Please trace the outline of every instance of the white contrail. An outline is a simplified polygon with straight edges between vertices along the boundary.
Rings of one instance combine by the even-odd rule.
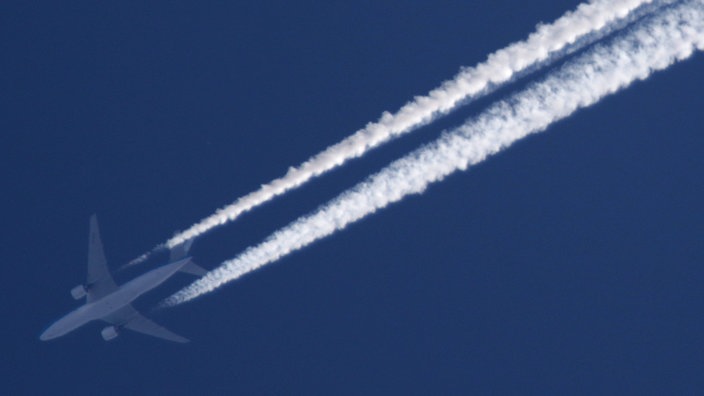
[[[425,96],[418,97],[405,105],[396,114],[385,112],[377,123],[371,123],[340,142],[329,147],[297,167],[291,167],[285,176],[263,185],[257,190],[244,196],[182,232],[176,234],[164,244],[156,247],[153,251],[162,248],[171,248],[221,225],[234,220],[240,215],[309,180],[367,152],[381,144],[430,122],[439,116],[448,113],[462,104],[506,83],[521,73],[564,55],[566,49],[575,50],[589,43],[590,39],[599,38],[599,34],[606,34],[614,24],[624,24],[667,1],[641,0],[594,0],[578,6],[576,10],[567,13],[553,23],[539,26],[526,40],[515,43],[490,55],[487,60],[473,68],[465,68],[453,79],[445,82]],[[128,265],[146,261],[148,253],[132,261]]]
[[[590,105],[638,80],[646,79],[652,72],[664,69],[676,61],[686,59],[697,49],[704,49],[704,0],[691,0],[666,9],[655,16],[641,23],[606,46],[599,45],[548,76],[544,81],[532,85],[524,91],[494,105],[479,116],[453,131],[445,134],[435,142],[408,155],[338,197],[312,214],[301,218],[275,233],[259,246],[249,248],[237,258],[226,262],[200,279],[165,300],[163,305],[172,306],[193,299],[266,264],[274,261],[319,239],[327,236],[409,194],[422,192],[430,183],[438,181],[457,170],[462,170],[483,160],[529,134],[545,130],[549,125],[572,114],[577,110]]]

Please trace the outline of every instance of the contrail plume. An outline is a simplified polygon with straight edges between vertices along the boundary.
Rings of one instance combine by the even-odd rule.
[[[519,75],[583,47],[611,32],[611,28],[620,27],[668,1],[640,0],[594,0],[582,4],[573,11],[568,12],[551,24],[541,24],[526,40],[514,43],[488,56],[487,60],[471,68],[465,68],[456,76],[424,96],[417,97],[393,114],[385,112],[377,122],[369,124],[338,143],[331,146],[296,167],[291,167],[285,175],[238,199],[233,203],[220,209],[213,214],[174,236],[162,245],[132,261],[128,266],[145,261],[151,253],[162,248],[171,248],[221,225],[234,220],[242,214],[354,158],[361,156],[368,151],[390,140],[422,126],[468,102],[505,84]]]
[[[655,71],[664,69],[673,63],[690,57],[696,49],[704,50],[704,0],[691,0],[676,4],[639,23],[605,45],[598,45],[570,61],[538,83],[531,84],[527,89],[493,105],[489,109],[460,127],[443,135],[436,141],[402,158],[309,215],[300,218],[272,235],[258,246],[249,248],[239,256],[226,262],[200,279],[165,300],[163,305],[172,306],[191,300],[241,276],[344,228],[350,224],[410,194],[423,192],[429,184],[440,181],[453,172],[467,168],[506,148],[519,139],[544,130],[553,123],[569,116],[579,109],[592,105],[605,96],[617,92],[637,80],[644,80]]]

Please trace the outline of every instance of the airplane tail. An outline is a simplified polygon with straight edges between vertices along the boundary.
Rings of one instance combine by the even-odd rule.
[[[194,239],[191,239],[186,241],[179,245],[178,245],[171,249],[169,262],[174,262],[179,260],[188,256],[188,253],[193,243]]]
[[[176,246],[171,250],[170,255],[170,262],[175,262],[184,258],[188,256],[188,253],[193,243],[194,239],[191,239],[186,241],[181,244]],[[204,276],[208,272],[206,270],[190,260],[187,264],[181,267],[179,271],[191,274],[200,277]]]

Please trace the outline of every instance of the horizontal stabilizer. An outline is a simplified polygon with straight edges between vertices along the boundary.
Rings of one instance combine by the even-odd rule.
[[[195,276],[201,277],[205,275],[208,271],[196,264],[192,261],[191,261],[182,267],[181,267],[180,271],[183,272],[191,274]]]

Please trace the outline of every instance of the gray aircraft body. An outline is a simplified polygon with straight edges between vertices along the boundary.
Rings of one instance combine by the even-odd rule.
[[[71,294],[76,299],[86,297],[86,303],[57,321],[48,328],[39,337],[44,341],[62,336],[94,320],[102,320],[110,324],[100,332],[105,340],[115,339],[123,328],[175,342],[188,342],[187,339],[174,333],[146,318],[131,306],[131,302],[148,291],[158,286],[178,271],[186,272],[201,276],[207,272],[195,264],[186,255],[190,246],[190,241],[172,250],[170,263],[150,271],[128,282],[121,286],[117,286],[108,270],[99,233],[97,220],[94,214],[90,220],[90,227],[87,282],[72,289]]]

